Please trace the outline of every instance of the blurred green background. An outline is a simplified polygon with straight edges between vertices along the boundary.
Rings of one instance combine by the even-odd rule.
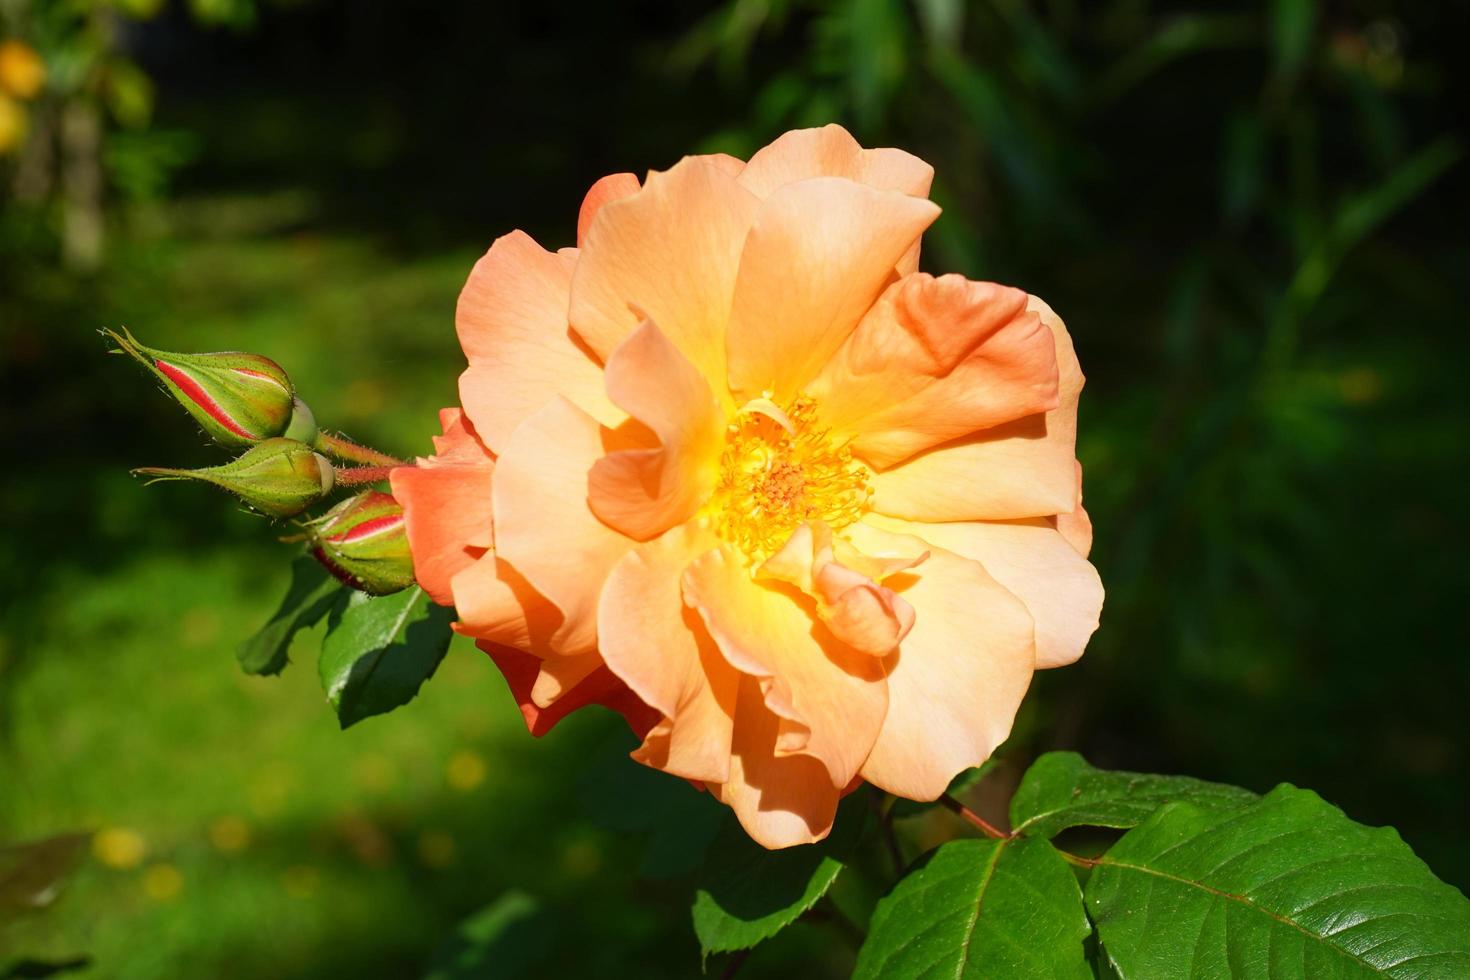
[[[540,743],[528,738],[492,664],[458,640],[436,678],[408,708],[339,733],[314,675],[310,635],[280,679],[243,677],[232,652],[284,590],[288,552],[271,527],[204,489],[175,484],[145,490],[126,473],[134,465],[207,465],[220,457],[138,371],[104,353],[99,327],[124,325],[164,349],[249,348],[282,361],[322,421],[389,450],[426,453],[437,407],[456,402],[455,296],[474,259],[494,237],[519,226],[550,247],[571,243],[580,195],[602,173],[664,167],[696,149],[747,154],[785,129],[840,120],[868,145],[901,145],[935,164],[942,217],[926,242],[925,267],[1016,284],[1046,298],[1068,321],[1087,373],[1079,445],[1107,600],[1101,629],[1081,664],[1037,679],[999,779],[1047,748],[1077,748],[1098,765],[1193,774],[1264,790],[1283,780],[1314,788],[1362,822],[1394,825],[1444,879],[1470,887],[1470,653],[1465,572],[1470,316],[1464,4],[1381,0],[1162,3],[1145,0],[751,0],[584,5],[220,0],[0,0],[0,34],[39,52],[47,80],[35,91],[0,57],[0,507],[0,843],[91,831],[90,857],[54,909],[0,928],[0,975],[72,962],[78,977],[415,977],[461,918],[515,889],[541,904],[499,967],[665,976],[697,974],[686,881],[641,877],[639,847],[607,823],[587,761],[627,747],[609,716],[585,711]],[[752,956],[740,975],[844,975],[852,956],[816,924],[791,930]],[[943,812],[903,824],[910,852],[959,830]]]

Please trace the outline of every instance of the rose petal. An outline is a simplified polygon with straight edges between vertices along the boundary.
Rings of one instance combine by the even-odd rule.
[[[913,625],[913,608],[893,591],[879,584],[882,579],[911,567],[923,559],[888,562],[863,557],[843,541],[835,541],[828,526],[818,521],[799,526],[778,553],[767,559],[757,571],[757,578],[783,581],[803,591],[814,600],[817,615],[835,637],[853,649],[876,657],[891,653]]]
[[[889,708],[880,734],[860,771],[862,776],[882,789],[913,800],[937,799],[957,773],[982,763],[1007,736],[1031,677],[1034,663],[1033,626],[1025,606],[992,578],[980,564],[914,537],[892,535],[862,523],[845,529],[866,553],[901,556],[929,552],[929,560],[900,577],[911,580],[905,585],[889,580],[916,610],[915,626],[888,661]]]
[[[634,542],[598,520],[587,504],[587,473],[605,451],[605,432],[594,419],[560,397],[525,420],[514,432],[498,461],[493,486],[497,553],[563,613],[564,620],[550,639],[552,648],[563,653],[592,651],[596,645],[596,612],[598,593],[609,570]]]
[[[685,606],[681,592],[681,573],[694,558],[719,545],[718,539],[698,523],[689,523],[630,551],[617,563],[604,584],[599,605],[599,642],[604,661],[643,701],[665,716],[633,758],[646,764],[688,779],[721,783],[728,779],[737,674],[721,657],[696,613]]]
[[[740,252],[759,201],[736,183],[725,164],[697,157],[683,159],[668,171],[651,173],[639,193],[604,205],[590,225],[571,286],[570,311],[572,325],[590,348],[604,359],[645,317],[659,324],[672,342],[717,387],[716,396],[725,399],[725,337]]]
[[[635,539],[647,540],[687,520],[709,498],[718,474],[718,464],[724,441],[724,415],[706,380],[651,321],[646,321],[615,348],[607,363],[606,384],[611,400],[654,433],[656,446],[613,452],[594,463],[589,480],[589,500],[592,510],[606,523]]]
[[[1035,622],[1036,664],[1039,669],[1065,666],[1078,660],[1098,625],[1105,592],[1096,570],[1047,519],[1011,522],[961,522],[930,524],[900,521],[874,515],[867,518],[870,524],[913,536],[981,563],[992,577],[1025,604]]]
[[[559,394],[603,423],[615,426],[623,417],[605,395],[601,367],[570,334],[567,318],[568,295],[575,257],[547,252],[522,232],[514,232],[497,240],[474,268],[460,296],[456,314],[456,327],[470,366],[460,377],[460,399],[480,436],[496,453],[502,452],[516,426]]]
[[[944,444],[876,474],[871,481],[873,508],[880,513],[921,521],[1002,520],[1069,513],[1077,507],[1080,491],[1075,461],[1076,407],[1084,379],[1065,326],[1044,302],[1032,296],[1027,304],[1053,332],[1059,372],[1059,407],[1042,415],[1035,415]]]
[[[622,715],[636,734],[642,738],[657,720],[656,714],[636,699],[620,681],[604,668],[597,669],[549,705],[540,708],[532,699],[531,693],[541,674],[543,662],[532,655],[510,648],[483,641],[478,644],[493,660],[504,676],[531,735],[540,738],[571,712],[591,704],[601,704]]]
[[[783,753],[777,748],[783,721],[765,705],[757,679],[743,676],[739,689],[735,730],[728,781],[708,787],[723,803],[730,806],[751,838],[766,848],[775,849],[819,841],[829,834],[843,788],[834,786],[823,763],[809,755]]]
[[[1027,295],[1022,291],[990,283],[972,282],[956,275],[913,274],[890,286],[807,389],[820,409],[822,421],[837,433],[850,435],[852,450],[877,467],[883,468],[939,443],[1058,407],[1058,371],[1053,336],[1035,312],[1026,309]]]
[[[416,466],[397,467],[389,474],[393,495],[404,509],[404,523],[414,561],[415,578],[437,604],[453,605],[450,581],[454,575],[474,562],[479,553],[493,541],[493,514],[490,502],[493,463],[487,451],[465,424],[457,411],[441,414],[445,435],[435,439],[439,455],[419,460]]]
[[[740,401],[765,395],[782,405],[794,397],[835,352],[894,275],[894,265],[938,215],[939,209],[927,200],[876,189],[841,178],[819,177],[781,186],[762,202],[741,255],[729,324],[728,350],[731,387]]]
[[[577,242],[579,247],[584,245],[593,220],[603,205],[635,194],[641,188],[637,176],[630,173],[615,173],[603,177],[596,181],[588,191],[579,210],[577,226]]]
[[[834,787],[842,788],[853,778],[877,735],[887,704],[880,661],[850,649],[813,619],[801,594],[774,584],[753,582],[740,557],[726,544],[697,558],[686,570],[683,577],[684,600],[698,611],[724,657],[738,670],[759,679],[766,705],[781,718],[775,752],[782,755],[804,753],[823,761]]]

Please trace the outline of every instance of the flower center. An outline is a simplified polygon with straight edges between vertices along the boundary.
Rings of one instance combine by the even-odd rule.
[[[836,530],[853,522],[862,514],[871,495],[864,468],[854,460],[848,447],[835,445],[828,429],[817,426],[813,400],[801,395],[784,411],[764,398],[748,404],[730,427],[720,463],[720,475],[708,509],[718,534],[741,549],[751,561],[761,561],[778,550],[797,525],[819,519]]]

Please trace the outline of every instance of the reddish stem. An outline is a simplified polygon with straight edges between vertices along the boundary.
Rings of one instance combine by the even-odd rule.
[[[939,801],[947,808],[980,830],[988,836],[997,839],[1008,839],[1011,835],[998,829],[952,796],[946,793],[939,796]]]
[[[361,466],[359,467],[339,468],[335,470],[335,484],[339,486],[353,486],[379,482],[387,479],[394,466]]]
[[[405,465],[405,461],[354,442],[342,436],[320,431],[316,440],[316,448],[324,450],[341,459],[351,462],[374,466],[390,466]]]

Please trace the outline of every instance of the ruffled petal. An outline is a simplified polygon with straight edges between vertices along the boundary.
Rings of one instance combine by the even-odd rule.
[[[707,381],[651,321],[646,321],[613,350],[607,364],[606,381],[609,397],[652,433],[655,445],[612,452],[592,465],[588,495],[591,508],[604,522],[635,539],[648,540],[687,520],[708,499],[716,481],[724,439],[724,415]]]
[[[684,601],[697,610],[726,660],[739,671],[757,678],[767,707],[780,717],[774,751],[779,755],[807,754],[823,762],[834,787],[845,787],[859,769],[882,724],[887,701],[881,661],[848,648],[819,623],[804,606],[810,604],[800,593],[775,583],[754,582],[738,554],[726,544],[697,558],[685,571],[683,578]]]
[[[1078,506],[1073,512],[1056,515],[1055,522],[1057,529],[1073,548],[1084,558],[1088,558],[1093,542],[1093,526],[1089,515],[1082,503],[1082,468],[1079,460],[1076,467],[1078,482]]]
[[[892,148],[864,149],[842,126],[830,124],[824,127],[789,131],[753,155],[740,174],[740,183],[759,196],[767,197],[781,186],[813,177],[824,176],[844,177],[883,190],[891,190],[914,196],[928,197],[934,173],[932,166],[904,151]]]
[[[737,183],[724,163],[696,157],[683,159],[668,171],[651,173],[639,193],[605,204],[591,222],[571,286],[570,319],[579,336],[603,360],[645,317],[659,324],[676,347],[717,387],[716,395],[725,400],[725,335],[741,250],[759,201]]]
[[[814,600],[817,616],[836,638],[855,650],[875,656],[883,656],[893,651],[913,626],[914,610],[902,597],[880,584],[882,580],[923,561],[923,556],[911,560],[889,561],[865,557],[843,541],[835,540],[829,527],[819,521],[799,526],[779,552],[767,559],[758,570],[756,578],[782,581],[795,586]]]
[[[486,551],[477,560],[454,575],[450,582],[453,603],[459,618],[455,625],[456,631],[465,635],[529,652],[539,657],[557,656],[551,642],[565,620],[560,610],[539,593],[512,567],[492,552]],[[572,655],[588,652],[580,649]]]
[[[885,467],[942,442],[1058,407],[1058,371],[1053,334],[1027,306],[1027,294],[1020,290],[950,275],[937,278],[918,272],[890,285],[807,390],[820,407],[823,424],[850,437],[852,450],[877,467]]]
[[[843,787],[834,786],[823,763],[810,755],[783,753],[778,747],[783,720],[765,705],[758,680],[752,677],[742,677],[738,695],[735,731],[727,782],[709,785],[709,790],[734,811],[742,826],[754,841],[771,850],[820,841],[830,832]]]
[[[519,230],[497,240],[475,266],[459,298],[455,324],[470,367],[460,376],[460,399],[481,438],[497,453],[503,452],[511,433],[526,417],[560,394],[604,424],[615,425],[623,418],[604,392],[601,367],[571,335],[567,318],[569,287],[576,256],[547,252]]]
[[[641,188],[638,179],[633,173],[615,173],[603,177],[596,181],[588,191],[579,210],[577,226],[577,242],[579,247],[584,244],[594,218],[603,205],[635,194]]]
[[[1066,327],[1045,303],[1032,295],[1027,304],[1053,332],[1059,375],[1058,408],[949,442],[876,474],[871,482],[874,509],[883,514],[924,521],[1003,520],[1070,513],[1079,505],[1080,488],[1075,461],[1076,409],[1084,380]]]
[[[630,551],[616,564],[604,585],[599,604],[599,643],[606,666],[645,702],[664,716],[634,756],[638,761],[688,779],[720,783],[728,779],[737,674],[720,656],[697,613],[685,606],[681,592],[681,575],[692,560],[720,544],[716,536],[694,521]]]
[[[935,800],[957,773],[982,763],[1009,734],[1013,719],[1029,684],[1034,664],[1033,624],[1026,607],[978,563],[914,537],[898,536],[860,522],[844,530],[865,553],[903,557],[929,551],[929,560],[902,576],[909,581],[893,586],[916,608],[916,625],[888,661],[889,709],[881,731],[860,772],[863,778],[896,795],[915,800]]]
[[[539,705],[533,700],[532,691],[537,687],[543,672],[544,662],[532,655],[482,640],[478,645],[490,656],[504,676],[531,735],[538,738],[551,730],[560,720],[573,711],[591,704],[601,704],[622,715],[637,736],[643,738],[657,720],[656,713],[640,702],[620,681],[604,668],[598,667],[549,704]]]
[[[730,385],[740,401],[765,395],[784,405],[810,381],[843,342],[895,274],[894,266],[940,212],[932,202],[893,191],[883,191],[839,177],[816,177],[780,187],[762,202],[740,259],[729,326],[728,348]]]
[[[596,607],[603,579],[634,542],[598,520],[587,504],[587,473],[605,451],[605,432],[595,420],[560,397],[525,420],[514,432],[497,464],[492,493],[496,528],[496,552],[563,613],[564,619],[551,638],[551,648],[564,654],[589,652],[596,648]]]
[[[415,578],[433,600],[440,605],[454,605],[449,582],[453,576],[474,562],[480,553],[493,542],[493,512],[490,502],[493,461],[458,411],[448,410],[440,415],[445,435],[436,438],[437,456],[420,459],[416,466],[398,467],[389,474],[393,494],[404,510],[405,529],[414,561]]]
[[[927,524],[892,520],[874,515],[867,519],[872,524],[915,537],[979,562],[994,579],[1023,601],[1035,622],[1036,666],[1041,669],[1065,666],[1081,658],[1089,639],[1097,628],[1105,592],[1096,570],[1047,519],[999,523],[983,522],[962,522]]]

